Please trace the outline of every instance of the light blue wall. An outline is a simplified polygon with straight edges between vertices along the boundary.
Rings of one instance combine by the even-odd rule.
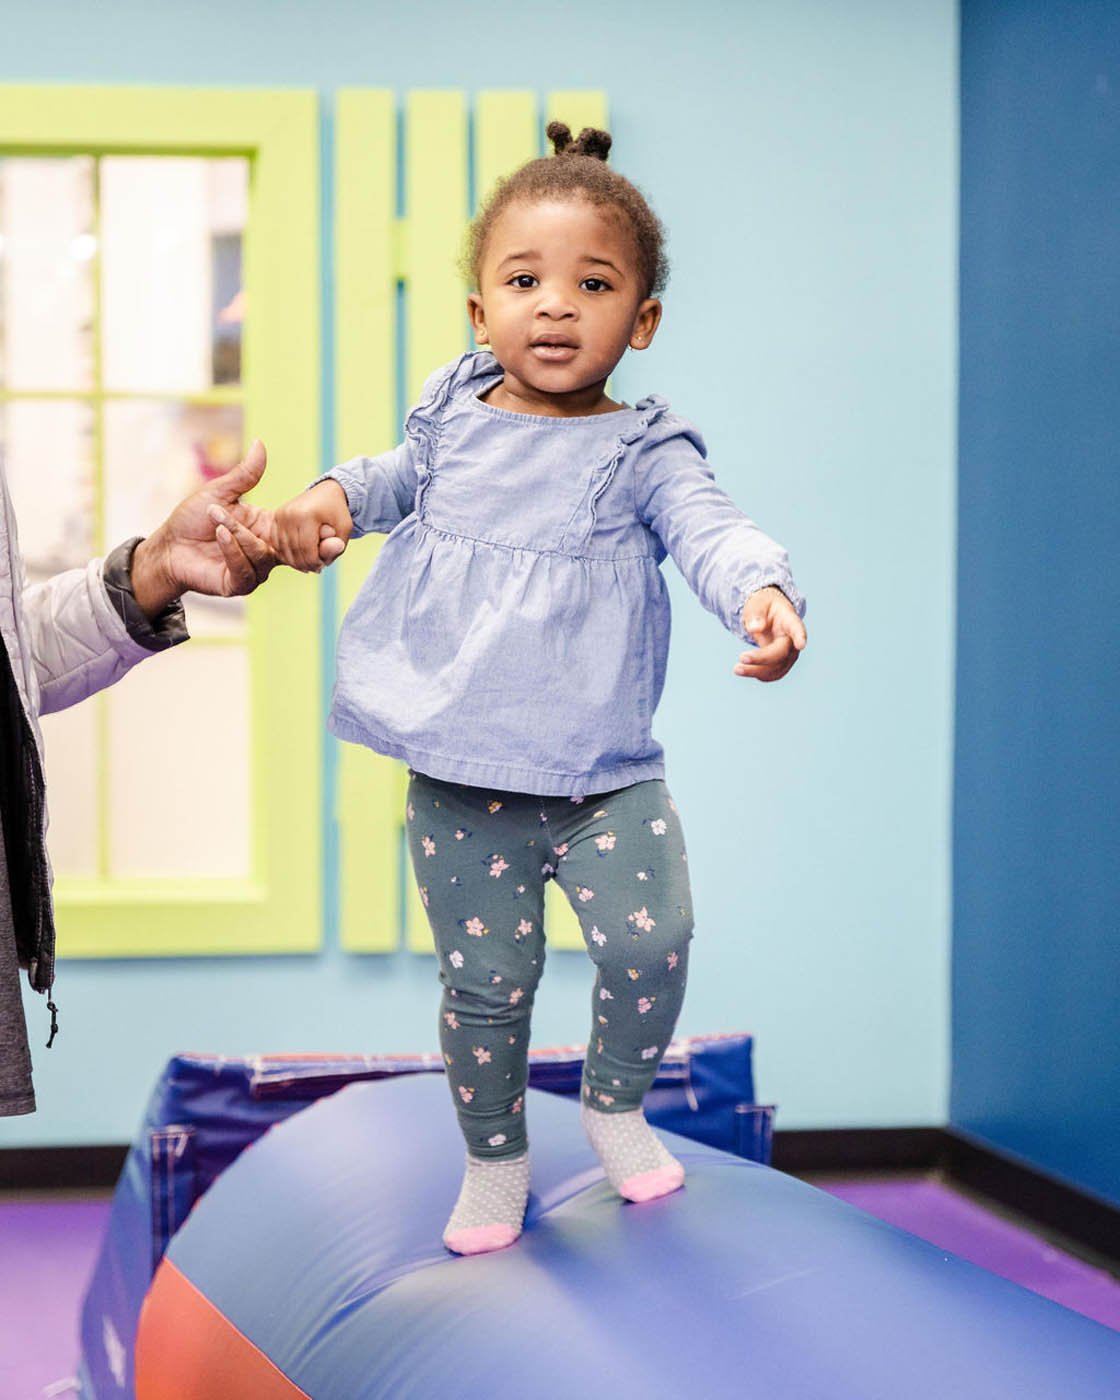
[[[657,345],[616,379],[629,398],[655,388],[703,427],[721,481],[789,549],[810,602],[811,652],[781,686],[752,688],[729,674],[737,646],[679,586],[670,682],[657,725],[688,831],[699,929],[682,1032],[747,1028],[757,1033],[760,1093],[779,1103],[782,1127],[942,1123],[946,1117],[952,634],[955,504],[957,17],[952,0],[694,0],[693,4],[493,3],[215,3],[166,6],[113,1],[6,8],[0,80],[316,86],[325,97],[325,155],[330,155],[330,97],[337,86],[604,87],[610,95],[617,164],[648,190],[670,229],[674,276]],[[328,910],[326,952],[314,959],[62,964],[57,989],[64,1031],[51,1053],[35,1048],[39,1115],[3,1125],[6,1143],[118,1142],[129,1137],[158,1067],[171,1051],[414,1050],[434,1046],[435,998],[429,961],[344,957]],[[537,1044],[584,1039],[589,977],[582,955],[554,956],[537,1006]],[[46,1036],[42,1003],[27,999],[37,1048]]]

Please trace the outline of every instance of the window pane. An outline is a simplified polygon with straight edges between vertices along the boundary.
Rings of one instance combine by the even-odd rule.
[[[109,547],[130,536],[149,533],[187,495],[236,463],[241,456],[242,412],[240,406],[207,406],[140,400],[109,401],[104,408],[105,537]],[[194,636],[237,633],[244,629],[244,601],[210,598],[191,593],[185,599],[189,627]]]
[[[251,871],[250,720],[247,650],[236,644],[216,646],[187,644],[139,666],[105,697],[109,707],[110,873],[114,876],[248,877]]]
[[[96,551],[94,528],[96,505],[96,477],[94,459],[94,414],[88,403],[69,401],[15,400],[0,404],[0,448],[16,513],[21,544],[30,582],[40,581],[64,569],[84,565]]]
[[[239,383],[244,297],[241,288],[241,246],[248,203],[248,163],[244,160],[165,157],[106,157],[101,160],[102,305],[102,360],[104,389],[113,392],[197,392],[219,384]]]
[[[0,386],[15,389],[86,391],[93,383],[93,260],[96,248],[93,232],[93,162],[89,157],[43,158],[0,158]]]
[[[98,744],[98,703],[95,699],[42,718],[46,762],[45,771],[49,803],[48,847],[56,877],[95,877],[98,873],[98,833],[99,821],[98,788],[99,749]]]

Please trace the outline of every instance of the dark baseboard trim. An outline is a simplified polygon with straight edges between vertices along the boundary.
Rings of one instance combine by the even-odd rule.
[[[773,1141],[772,1165],[779,1170],[796,1175],[824,1172],[930,1170],[939,1164],[944,1132],[941,1128],[776,1130]]]
[[[986,1145],[948,1128],[778,1130],[773,1137],[773,1166],[793,1175],[852,1172],[940,1172],[948,1181],[1008,1209],[1103,1258],[1120,1264],[1120,1208],[1027,1165],[997,1153]],[[0,1191],[83,1191],[112,1189],[119,1176],[129,1149],[124,1145],[0,1148]]]
[[[127,1145],[98,1145],[92,1146],[25,1147],[0,1149],[0,1191],[76,1191],[112,1189],[116,1184],[128,1152]]]
[[[1011,1211],[1044,1230],[1103,1259],[1120,1264],[1120,1208],[999,1152],[950,1128],[781,1130],[774,1133],[773,1166],[794,1175],[820,1175],[825,1173],[923,1171],[940,1173],[948,1182]]]
[[[1016,1160],[993,1151],[989,1146],[950,1129],[943,1132],[944,1156],[940,1167],[951,1182],[1006,1206],[1045,1229],[1076,1242],[1108,1260],[1120,1264],[1120,1207]]]

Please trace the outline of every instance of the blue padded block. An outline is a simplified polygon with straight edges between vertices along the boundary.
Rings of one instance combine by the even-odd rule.
[[[933,1400],[1004,1395],[1020,1400],[1112,1400],[1120,1393],[1120,1335],[937,1249],[781,1173],[675,1136],[666,1138],[688,1167],[686,1189],[647,1205],[623,1204],[607,1185],[580,1131],[576,1104],[532,1091],[528,1100],[535,1186],[524,1237],[508,1251],[459,1259],[445,1253],[439,1237],[459,1185],[462,1149],[444,1082],[426,1076],[351,1086],[293,1116],[248,1148],[203,1197],[168,1249],[169,1260],[312,1400],[503,1400],[569,1400],[591,1394],[655,1399],[757,1397],[774,1400]]]

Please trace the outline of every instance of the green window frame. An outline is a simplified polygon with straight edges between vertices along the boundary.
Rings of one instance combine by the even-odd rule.
[[[245,328],[242,390],[218,389],[205,402],[242,402],[247,441],[259,436],[268,447],[270,461],[260,497],[271,504],[298,493],[317,469],[321,450],[320,401],[319,112],[314,92],[126,87],[0,85],[0,155],[94,155],[241,156],[249,162],[250,212],[244,247],[244,281],[250,312]],[[282,569],[246,603],[246,639],[251,695],[250,811],[253,831],[248,879],[61,878],[55,886],[60,955],[75,957],[123,957],[308,952],[321,946],[321,779],[323,744],[321,720],[319,590],[307,579]],[[153,819],[158,820],[160,794],[152,793]]]

